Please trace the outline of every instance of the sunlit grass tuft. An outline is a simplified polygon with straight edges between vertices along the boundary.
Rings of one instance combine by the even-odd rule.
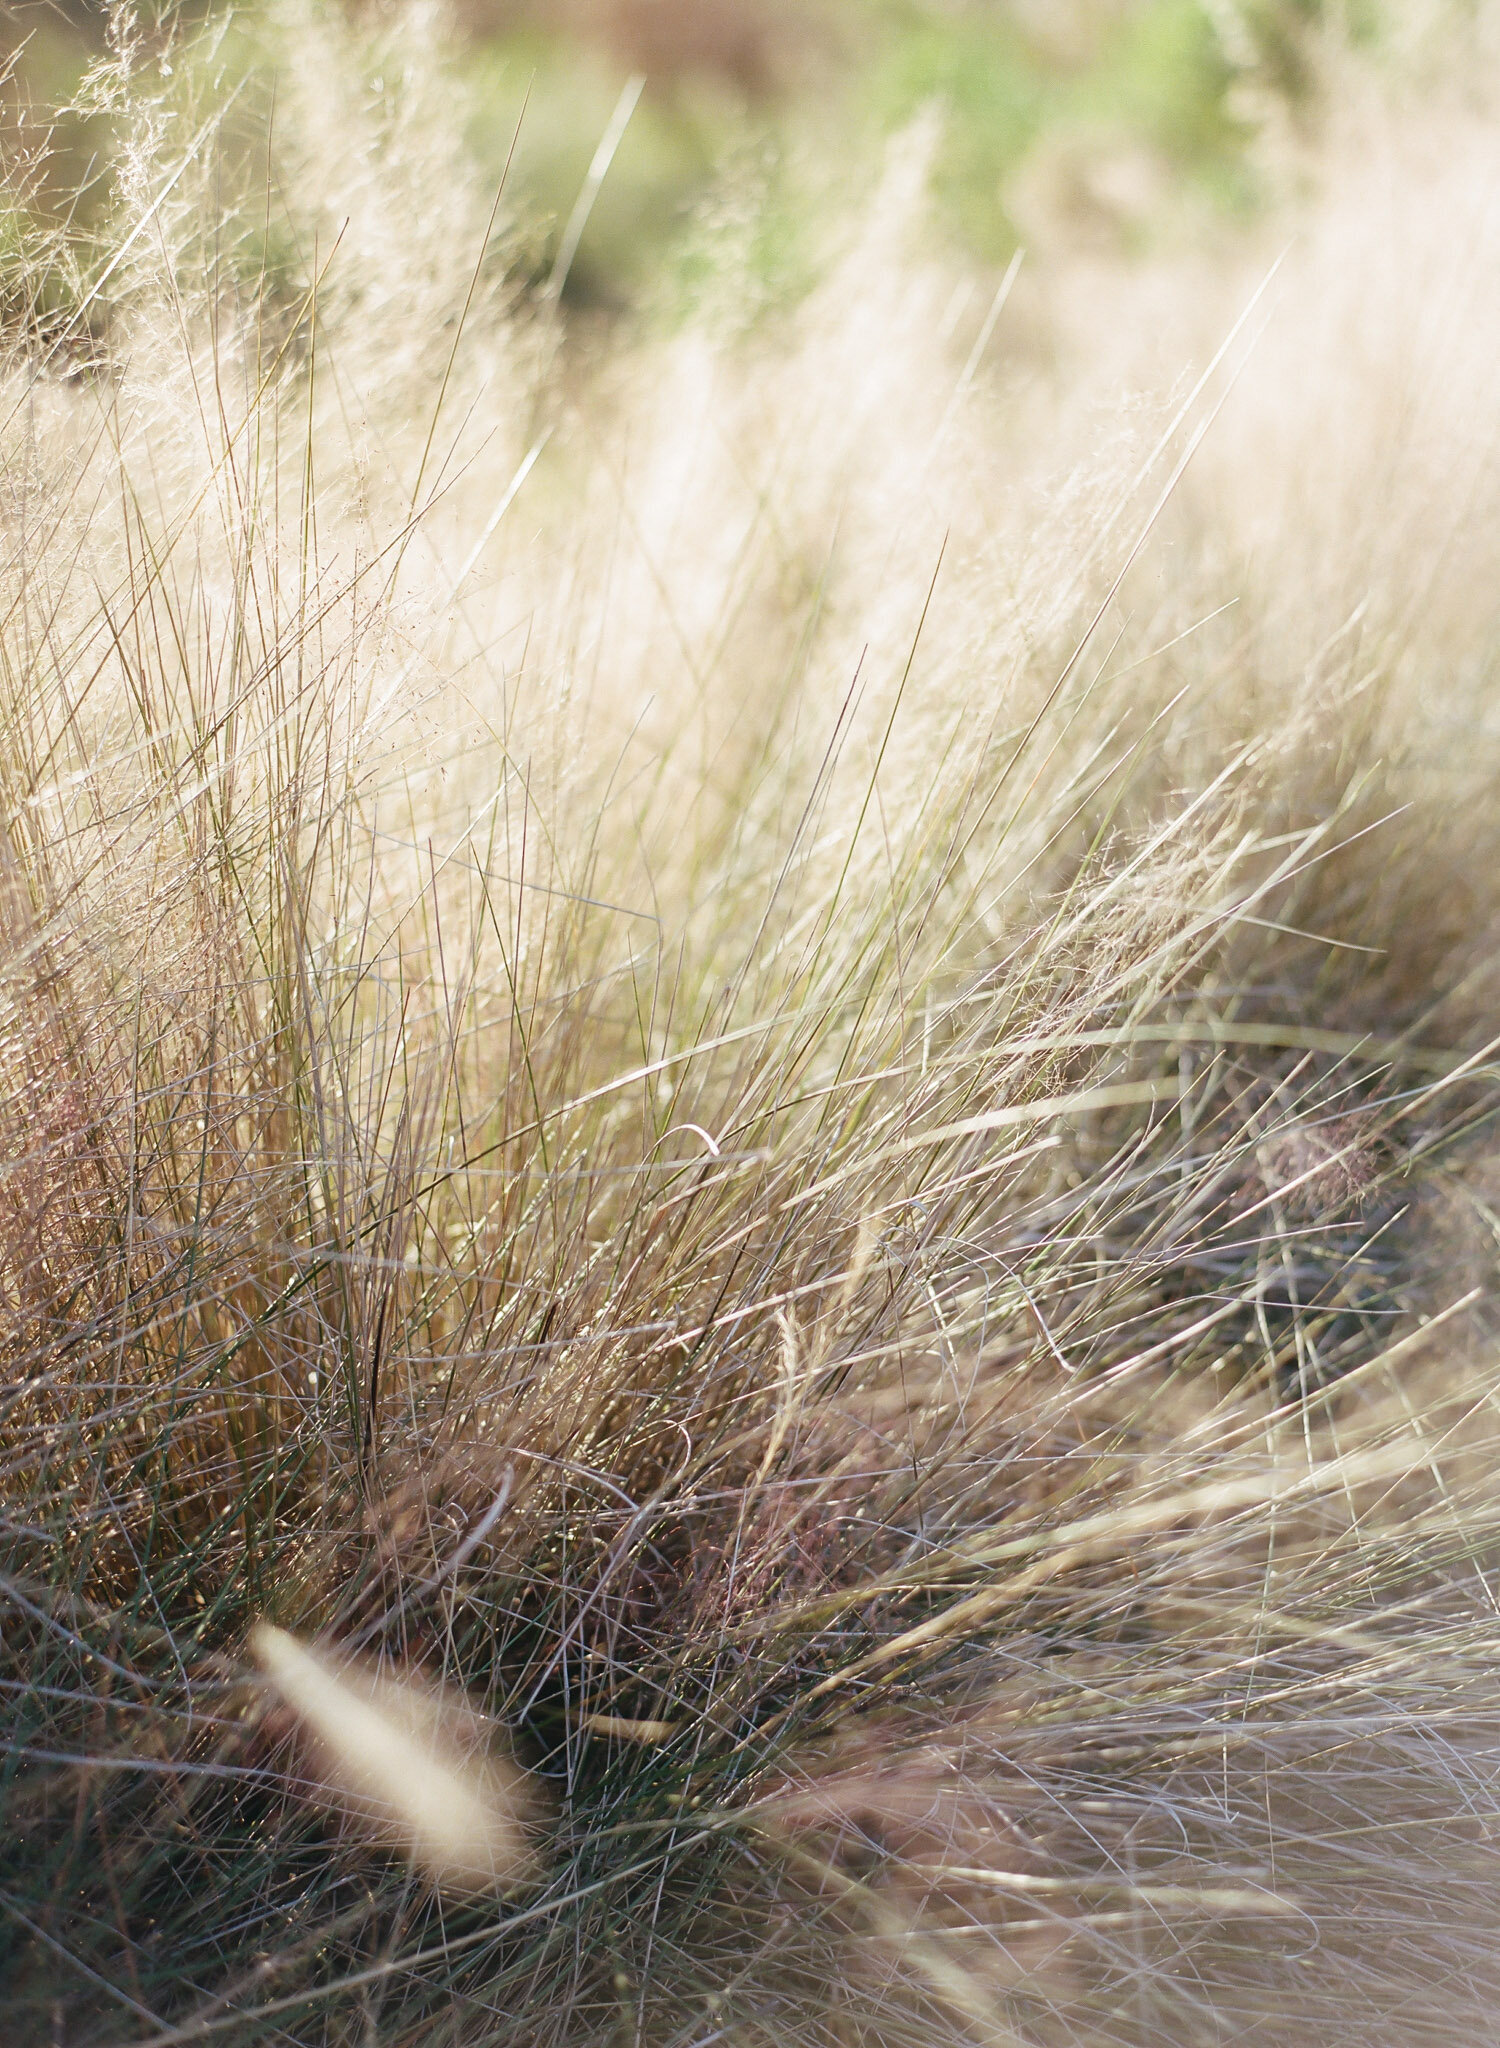
[[[107,74],[125,162],[72,311],[8,329],[0,435],[0,1074],[0,1683],[6,1691],[0,1997],[17,2043],[858,2043],[1485,2042],[1500,2000],[1495,1817],[1494,883],[1489,657],[1500,522],[1489,417],[1497,356],[1488,127],[1350,102],[1289,255],[1239,248],[1128,271],[1059,250],[980,286],[926,246],[932,127],[913,130],[815,290],[775,333],[613,337],[607,360],[581,365],[507,276],[505,204],[464,182],[460,91],[421,20],[360,32],[294,12],[269,140],[223,33],[116,43]]]

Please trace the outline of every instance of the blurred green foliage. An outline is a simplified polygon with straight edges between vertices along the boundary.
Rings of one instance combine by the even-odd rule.
[[[467,71],[473,98],[466,139],[495,181],[507,170],[511,198],[522,215],[525,259],[538,279],[548,276],[563,232],[631,75],[626,66],[595,47],[533,30],[479,42]],[[615,306],[635,299],[660,274],[697,205],[767,119],[710,77],[643,90],[595,197],[567,281],[571,301]]]
[[[1078,212],[1125,248],[1144,246],[1188,209],[1253,207],[1257,190],[1253,146],[1264,109],[1301,110],[1316,97],[1316,47],[1324,36],[1368,42],[1380,28],[1382,0],[810,0],[790,16],[773,0],[738,0],[735,61],[712,62],[712,0],[651,0],[652,36],[644,47],[620,30],[631,9],[602,0],[531,0],[522,25],[510,18],[515,0],[468,0],[477,100],[470,141],[497,171],[526,104],[512,169],[513,190],[531,222],[532,262],[544,274],[623,86],[637,64],[648,79],[580,242],[568,285],[575,302],[697,301],[729,279],[751,306],[793,297],[813,273],[819,222],[870,186],[886,140],[929,107],[940,111],[943,133],[932,177],[939,219],[962,251],[999,263],[1037,229],[1034,185],[1051,185],[1051,218]],[[784,57],[745,70],[742,46],[758,37]]]
[[[1126,248],[1146,245],[1185,210],[1253,206],[1256,106],[1298,107],[1314,95],[1316,38],[1329,32],[1366,41],[1378,31],[1380,0],[813,0],[789,17],[766,0],[651,0],[651,41],[631,43],[629,6],[591,0],[466,0],[462,21],[466,145],[495,181],[505,168],[520,227],[506,247],[520,273],[543,284],[613,115],[638,69],[646,80],[590,210],[567,275],[574,305],[697,307],[718,292],[752,310],[794,299],[813,273],[822,223],[870,186],[887,139],[927,108],[939,109],[943,132],[932,175],[939,222],[958,247],[990,263],[1069,217]],[[85,222],[107,186],[108,125],[72,110],[81,76],[103,45],[101,8],[9,10],[3,18],[13,59],[3,115],[13,140],[25,132],[0,210],[0,274],[12,271],[37,222],[54,229],[69,211]],[[238,64],[274,68],[276,40],[247,0],[217,50],[239,49]],[[196,20],[223,15],[213,0],[190,0]],[[768,56],[747,64],[743,50],[756,33]],[[704,29],[717,21],[724,56]]]
[[[1009,187],[1029,156],[1045,139],[1074,134],[1099,152],[1132,145],[1151,151],[1169,172],[1238,201],[1247,194],[1243,165],[1244,125],[1229,112],[1228,95],[1236,77],[1211,20],[1199,0],[1148,0],[1106,15],[1061,46],[1004,9],[976,8],[955,14],[913,4],[891,12],[867,86],[884,131],[908,119],[925,103],[936,103],[945,114],[945,137],[934,179],[937,200],[964,239],[985,256],[1001,259],[1014,247],[1017,231],[1005,205]]]
[[[750,307],[794,297],[813,271],[820,221],[870,186],[885,142],[928,107],[939,110],[943,131],[932,179],[939,220],[960,250],[999,263],[1036,227],[1012,205],[1017,185],[1050,156],[1056,212],[1083,206],[1126,247],[1147,240],[1186,204],[1245,208],[1255,198],[1248,146],[1254,130],[1240,103],[1247,69],[1304,90],[1289,54],[1316,23],[1317,0],[1221,0],[1063,0],[1027,7],[1018,0],[848,0],[826,6],[785,74],[759,92],[701,65],[649,78],[580,242],[568,285],[575,302],[700,301],[729,282]],[[479,92],[470,140],[497,172],[525,102],[512,188],[532,222],[533,264],[543,275],[632,65],[628,42],[583,33],[576,14],[550,32],[533,19],[524,29],[481,35],[470,75]],[[1111,191],[1084,191],[1099,166]],[[1224,34],[1226,7],[1242,34]]]

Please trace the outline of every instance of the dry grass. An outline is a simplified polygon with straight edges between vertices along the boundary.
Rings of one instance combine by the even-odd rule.
[[[1485,2043],[1500,2009],[1495,1360],[1493,593],[1500,588],[1496,143],[1474,94],[1392,111],[1350,74],[1333,131],[1267,240],[1122,271],[1061,251],[982,289],[922,252],[924,149],[914,134],[805,305],[747,343],[697,326],[581,366],[506,284],[505,233],[457,152],[458,95],[419,16],[360,44],[320,14],[285,11],[273,134],[231,33],[131,43],[93,85],[123,137],[114,215],[11,316],[0,418],[4,1223],[0,1246],[4,2037],[19,2044],[914,2044]],[[465,1801],[506,1840],[477,1896],[471,1836],[432,1820]]]

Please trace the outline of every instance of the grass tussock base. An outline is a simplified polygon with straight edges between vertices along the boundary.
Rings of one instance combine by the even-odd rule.
[[[1495,136],[1468,100],[1391,111],[1352,74],[1288,238],[1117,269],[1061,252],[979,291],[923,246],[926,131],[913,133],[804,303],[745,333],[711,316],[581,365],[508,281],[505,220],[469,182],[453,136],[462,98],[422,17],[360,30],[290,7],[257,30],[282,56],[272,124],[237,22],[158,42],[121,15],[93,92],[120,140],[112,207],[8,309],[0,413],[0,1785],[0,2032],[17,2046],[911,2044],[1480,2044],[1500,2015],[1495,1059],[1494,643],[1500,574]]]

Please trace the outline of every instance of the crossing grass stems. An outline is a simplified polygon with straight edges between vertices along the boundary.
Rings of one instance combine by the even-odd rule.
[[[30,245],[5,306],[0,651],[0,1210],[1,2000],[12,2043],[795,2044],[1481,2043],[1500,2012],[1496,1544],[1494,591],[1500,587],[1495,133],[1468,94],[1398,105],[1351,68],[1317,155],[1272,223],[1121,266],[1061,247],[979,282],[925,232],[926,128],[907,136],[803,301],[750,325],[621,326],[596,360],[508,281],[509,215],[465,168],[462,84],[429,17],[347,23],[292,5],[264,20],[145,28],[123,7],[89,93],[118,140],[98,225]]]

